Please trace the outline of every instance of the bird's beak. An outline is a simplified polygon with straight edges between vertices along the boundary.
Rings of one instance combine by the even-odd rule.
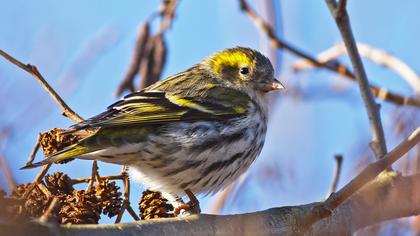
[[[267,83],[264,83],[263,88],[262,88],[264,92],[269,92],[275,90],[280,90],[285,88],[283,84],[279,81],[276,79],[274,78]]]
[[[284,85],[279,81],[278,80],[274,78],[272,84],[272,90],[276,90],[285,89]]]

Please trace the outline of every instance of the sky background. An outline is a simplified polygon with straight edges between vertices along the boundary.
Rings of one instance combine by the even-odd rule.
[[[333,157],[336,153],[345,156],[340,187],[357,173],[355,169],[360,160],[360,153],[367,148],[370,134],[367,116],[356,85],[324,70],[313,71],[294,74],[289,67],[297,58],[286,52],[278,51],[277,74],[289,89],[276,95],[271,95],[272,105],[269,128],[263,152],[251,168],[241,191],[229,200],[222,213],[227,214],[261,210],[276,206],[308,203],[323,199],[331,182],[335,163]],[[85,119],[102,111],[116,100],[114,93],[128,67],[139,25],[159,6],[159,1],[103,1],[99,0],[47,1],[2,0],[0,19],[0,48],[24,62],[36,65],[44,76],[70,106]],[[216,51],[239,45],[255,48],[267,54],[268,42],[246,15],[240,12],[237,0],[207,0],[203,1],[181,0],[176,12],[177,16],[172,27],[166,35],[169,52],[164,77],[186,69]],[[0,125],[10,131],[7,141],[1,148],[18,182],[31,182],[38,170],[17,170],[25,163],[38,134],[54,127],[67,127],[73,123],[61,115],[61,111],[33,78],[7,61],[0,59]],[[420,71],[418,47],[420,36],[418,28],[420,1],[412,0],[399,2],[372,0],[368,1],[348,1],[348,7],[355,36],[358,41],[383,49],[400,58],[416,70]],[[341,41],[339,33],[324,1],[294,0],[275,1],[277,34],[299,48],[314,55]],[[414,95],[410,87],[396,75],[383,68],[367,62],[366,67],[369,78],[372,82],[406,95]],[[391,114],[398,107],[382,102],[382,116],[389,150],[400,141],[393,133]],[[74,161],[66,165],[56,165],[51,169],[63,171],[73,177],[89,176],[90,161]],[[121,167],[100,163],[100,174],[117,174]],[[202,197],[202,208],[205,213],[213,206],[215,197]],[[132,203],[135,208],[141,189],[140,185],[132,183]],[[262,1],[251,1],[259,13],[266,15],[266,9]],[[305,96],[299,98],[294,95],[297,87],[304,91]],[[331,85],[339,86],[342,91],[338,93],[331,92]],[[6,180],[0,174],[0,186],[6,186]],[[131,221],[127,214],[122,218],[126,221]],[[420,119],[418,115],[414,120],[419,125]]]

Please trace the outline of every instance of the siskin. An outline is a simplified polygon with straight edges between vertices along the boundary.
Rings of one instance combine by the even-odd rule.
[[[63,133],[87,133],[87,137],[77,143],[49,156],[42,161],[23,168],[30,168],[73,158],[95,160],[129,166],[132,175],[137,178],[149,189],[159,191],[177,207],[186,208],[181,198],[186,192],[212,194],[222,189],[243,174],[260,153],[263,147],[267,128],[267,106],[266,93],[283,88],[282,84],[274,78],[273,66],[267,57],[255,50],[242,47],[236,47],[218,52],[187,70],[169,77],[137,92],[132,93],[108,107],[105,112],[70,127]]]

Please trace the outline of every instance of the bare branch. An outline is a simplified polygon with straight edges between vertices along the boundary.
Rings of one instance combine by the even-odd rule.
[[[119,223],[121,221],[124,211],[127,210],[134,220],[139,221],[140,219],[132,208],[130,204],[130,182],[127,173],[123,172],[122,174],[124,178],[123,180],[124,184],[123,203],[119,213],[115,221],[115,223]],[[124,166],[123,169],[125,169]]]
[[[293,46],[289,43],[279,38],[275,34],[274,29],[250,8],[246,0],[239,0],[241,8],[244,12],[248,14],[257,27],[264,31],[274,47],[286,50],[293,54],[306,60],[310,63],[317,67],[326,69],[339,74],[350,80],[355,80],[355,75],[343,64],[336,61],[324,62],[320,61],[308,54],[297,48]],[[370,85],[371,90],[374,95],[383,100],[388,101],[395,104],[402,105],[409,105],[413,106],[420,107],[420,102],[416,98],[406,97],[393,92],[389,91],[380,95],[380,89],[374,85]]]
[[[36,143],[35,144],[31,152],[25,165],[26,166],[28,166],[32,164],[39,149],[40,148],[41,134],[38,134]]]
[[[134,83],[134,79],[139,69],[140,63],[145,53],[146,44],[149,38],[150,30],[149,22],[144,22],[139,28],[139,34],[137,38],[134,52],[131,60],[130,65],[123,79],[116,92],[115,96],[121,96],[122,93],[127,90],[130,92],[135,92]]]
[[[102,235],[111,235],[116,236],[130,232],[137,234],[149,234],[156,235],[176,233],[180,235],[189,234],[245,234],[271,235],[275,234],[288,235],[304,234],[311,235],[340,235],[353,233],[362,227],[392,218],[415,215],[420,213],[420,175],[402,177],[394,172],[387,172],[381,175],[374,181],[367,185],[365,184],[372,180],[380,173],[420,142],[420,126],[410,136],[382,158],[371,164],[366,168],[354,179],[338,192],[331,195],[324,204],[316,203],[290,207],[274,208],[259,212],[226,216],[204,215],[156,220],[150,220],[131,223],[112,225],[75,225],[71,226],[65,225],[45,229],[44,234],[51,230],[55,230],[60,235],[92,235],[94,230]],[[20,232],[31,228],[23,222],[19,222],[19,227],[14,227],[10,225],[5,226],[0,223],[0,232]],[[126,204],[128,201],[128,178],[126,178],[124,196]],[[134,218],[135,212],[129,209],[129,203],[124,206]],[[332,213],[334,217],[328,218],[326,212]],[[313,224],[310,230],[304,227]],[[365,186],[359,193],[353,194]],[[16,235],[12,233],[8,235]]]
[[[347,1],[348,0],[339,0],[337,6],[336,5],[337,9],[338,10],[336,11],[341,13],[346,11]]]
[[[98,184],[100,180],[100,177],[98,171],[99,168],[98,167],[97,160],[93,160],[92,163],[91,177],[89,182],[88,185],[88,190],[91,190],[93,186],[93,183],[96,181]]]
[[[88,178],[79,178],[71,179],[70,183],[73,185],[78,184],[85,183],[89,183],[91,181],[91,177],[86,177]],[[109,175],[111,176],[100,177],[101,180],[105,179],[112,180],[124,180],[124,176],[122,175]]]
[[[0,154],[0,167],[3,173],[7,180],[7,182],[10,188],[12,189],[16,186],[16,182],[11,171],[9,166],[6,160],[6,157],[2,154]]]
[[[49,85],[47,81],[45,80],[36,67],[30,64],[24,64],[3,51],[1,49],[0,51],[0,55],[4,57],[6,59],[20,68],[24,70],[33,75],[54,100],[60,107],[63,110],[63,114],[75,122],[79,122],[83,120],[83,118],[81,117],[69,107],[53,88]]]
[[[358,230],[371,225],[388,220],[394,219],[411,215],[417,215],[420,210],[420,174],[409,176],[400,176],[394,172],[386,172],[386,174],[381,174],[375,181],[371,182],[347,200],[336,209],[331,217],[318,222],[312,228],[313,235],[351,235]],[[336,227],[330,227],[336,224]]]
[[[223,190],[223,191],[219,193],[216,199],[213,204],[212,208],[209,211],[210,214],[220,214],[220,213],[223,209],[224,205],[225,207],[226,202],[232,191],[235,187],[236,185],[236,181],[232,183],[224,189]]]
[[[399,145],[375,162],[370,164],[366,167],[353,179],[346,185],[336,193],[332,193],[329,198],[325,201],[325,205],[326,209],[334,209],[347,199],[367,183],[372,180],[382,172],[392,165],[396,161],[399,159],[413,147],[420,142],[420,127],[419,127],[414,131],[403,141]]]
[[[343,160],[343,156],[341,155],[335,155],[334,157],[336,164],[336,165],[334,173],[333,181],[327,194],[326,197],[327,198],[334,192],[336,191],[339,180],[340,177],[342,164]]]
[[[43,166],[43,167],[37,175],[34,180],[30,187],[27,188],[25,193],[22,195],[21,199],[25,199],[29,196],[32,191],[41,181],[44,176],[45,176],[52,164],[50,164]]]
[[[359,85],[360,90],[368,115],[372,132],[371,148],[372,148],[377,158],[384,156],[387,152],[386,144],[379,109],[379,105],[375,102],[361,58],[358,52],[354,37],[352,32],[348,15],[345,9],[345,1],[340,1],[340,3],[337,7],[335,0],[326,0],[331,13],[334,17],[341,34],[348,53],[355,71],[355,75]]]
[[[52,217],[53,212],[60,207],[60,199],[58,197],[54,197],[51,202],[49,206],[42,216],[40,217],[40,221],[43,222],[49,222]]]
[[[134,82],[136,75],[141,78],[138,89],[142,89],[158,81],[162,73],[166,60],[167,49],[164,38],[164,34],[171,26],[175,17],[175,11],[177,4],[177,0],[166,0],[162,2],[161,9],[157,12],[152,13],[145,22],[140,27],[139,34],[137,38],[134,52],[128,69],[123,79],[116,92],[116,96],[120,96],[124,91],[135,92]],[[154,36],[150,32],[150,23],[156,16],[160,16],[161,22],[159,30]]]
[[[164,32],[169,28],[170,28],[172,24],[175,17],[175,11],[177,4],[177,0],[168,0],[164,1],[161,2],[163,2],[162,11],[161,9],[162,19],[160,27],[158,34],[162,34]]]
[[[213,206],[208,213],[213,214],[219,214],[225,205],[229,197],[231,198],[235,198],[235,197],[242,188],[244,184],[249,178],[249,172],[247,172],[242,175],[234,182],[227,187],[220,193],[219,192],[218,196],[213,204]]]
[[[375,48],[369,45],[362,43],[357,43],[357,47],[359,52],[361,56],[368,59],[377,64],[388,68],[396,73],[408,83],[412,88],[416,95],[420,94],[420,78],[417,74],[413,68],[412,68],[400,59],[395,56],[390,54],[382,49]],[[343,43],[338,44],[333,46],[318,54],[316,57],[318,60],[325,63],[329,61],[335,61],[339,57],[344,54],[346,54],[346,49]],[[315,67],[312,64],[303,59],[298,59],[292,66],[293,71],[298,72],[308,69]],[[388,89],[384,88],[379,88],[378,98],[387,96]],[[420,100],[412,98],[404,103],[408,104],[411,103],[411,105],[420,106]]]
[[[210,215],[206,214],[164,219],[148,220],[122,224],[94,225],[63,225],[59,226],[51,224],[43,225],[21,222],[11,225],[0,225],[0,231],[6,235],[27,234],[48,235],[54,232],[54,235],[64,235],[85,236],[96,235],[99,231],[102,236],[115,236],[131,234],[136,235],[286,235],[290,236],[295,235],[331,236],[336,235],[350,235],[363,227],[394,218],[420,214],[420,174],[411,176],[401,177],[393,175],[384,175],[353,196],[335,210],[334,217],[317,222],[311,230],[303,231],[299,226],[299,219],[319,203],[303,205],[275,208],[257,212],[233,215]]]

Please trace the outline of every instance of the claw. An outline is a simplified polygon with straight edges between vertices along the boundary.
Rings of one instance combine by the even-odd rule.
[[[182,216],[186,216],[194,214],[200,214],[201,212],[200,205],[198,200],[194,194],[188,189],[185,190],[185,191],[188,196],[190,200],[189,202],[181,204],[177,207],[174,208],[174,215],[177,216],[181,215]]]

